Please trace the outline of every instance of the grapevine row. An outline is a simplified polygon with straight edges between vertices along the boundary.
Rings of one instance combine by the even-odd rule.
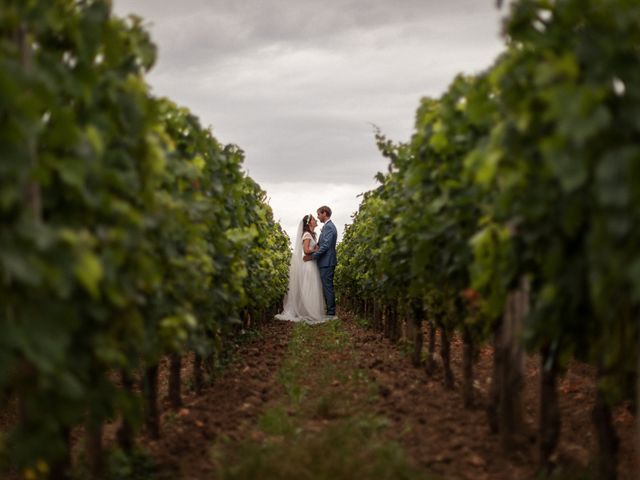
[[[616,477],[617,442],[610,409],[623,402],[637,403],[640,339],[640,90],[640,5],[631,0],[520,0],[513,3],[504,25],[506,49],[489,69],[475,76],[458,75],[440,98],[424,98],[416,114],[415,131],[408,143],[394,144],[377,132],[378,149],[390,160],[388,172],[378,174],[379,187],[364,194],[359,210],[344,233],[336,279],[342,303],[367,316],[391,338],[397,338],[403,318],[415,332],[415,363],[421,364],[423,320],[429,323],[427,370],[433,369],[434,328],[440,330],[445,383],[451,387],[455,383],[448,361],[450,336],[457,330],[465,342],[463,389],[465,405],[473,404],[473,360],[480,344],[490,340],[494,343],[494,370],[488,419],[508,450],[522,427],[523,349],[541,354],[539,451],[542,469],[550,471],[560,427],[556,381],[573,358],[590,363],[598,371],[597,393],[593,416],[599,447],[598,478],[608,479]]]
[[[195,388],[202,388],[205,375],[242,324],[258,321],[279,305],[286,288],[290,244],[266,202],[265,192],[242,171],[243,153],[237,146],[220,144],[192,113],[167,99],[152,96],[144,76],[154,63],[156,50],[138,17],[114,17],[108,0],[2,0],[0,8],[0,258],[0,408],[17,399],[19,419],[14,429],[0,436],[0,452],[3,468],[18,468],[27,477],[68,478],[70,465],[70,433],[79,426],[85,426],[89,461],[96,477],[103,468],[102,424],[121,417],[120,444],[129,451],[133,446],[135,430],[144,417],[150,436],[159,436],[158,399],[158,366],[163,356],[171,355],[171,399],[174,406],[180,405],[180,362],[185,353],[195,352]],[[145,400],[133,393],[140,378]]]

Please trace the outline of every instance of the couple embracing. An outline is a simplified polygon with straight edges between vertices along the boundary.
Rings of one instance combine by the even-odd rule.
[[[336,318],[335,313],[335,300],[333,280],[336,264],[336,252],[337,230],[331,219],[331,208],[322,205],[317,211],[317,220],[310,214],[303,217],[298,227],[298,231],[294,240],[294,250],[290,264],[288,292],[285,297],[283,310],[281,314],[276,315],[276,319],[312,323],[319,323]],[[315,230],[319,221],[325,225],[318,239]]]

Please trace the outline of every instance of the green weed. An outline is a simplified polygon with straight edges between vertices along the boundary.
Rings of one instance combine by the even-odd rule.
[[[226,446],[219,444],[211,450],[212,459],[217,468],[217,477],[227,480],[271,479],[294,480],[411,479],[426,478],[410,465],[399,445],[386,439],[384,433],[389,424],[388,420],[368,412],[368,407],[377,395],[375,385],[364,370],[357,368],[357,353],[353,348],[349,334],[339,320],[319,325],[310,326],[301,324],[294,327],[286,358],[277,376],[286,393],[280,404],[267,410],[258,420],[259,431],[253,436],[254,440]]]

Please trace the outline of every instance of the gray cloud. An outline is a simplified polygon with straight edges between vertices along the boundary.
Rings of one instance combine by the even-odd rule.
[[[320,2],[313,0],[248,0],[184,0],[180,2],[157,0],[115,0],[116,11],[122,14],[135,13],[147,18],[158,38],[164,39],[160,69],[191,66],[195,64],[219,62],[231,57],[241,55],[267,45],[293,45],[297,48],[318,45],[330,49],[339,48],[351,38],[380,29],[393,29],[401,35],[405,29],[417,26],[420,31],[420,41],[425,42],[435,40],[448,33],[452,42],[463,42],[473,37],[472,30],[485,27],[489,22],[497,25],[498,13],[492,0],[449,0],[445,2],[432,0],[404,0],[397,2],[378,0],[327,0]]]
[[[159,47],[159,60],[149,79],[154,91],[190,108],[206,124],[212,125],[216,136],[224,143],[236,143],[246,151],[246,168],[257,182],[267,186],[275,211],[281,208],[283,224],[291,225],[298,216],[285,207],[297,183],[310,205],[297,206],[303,212],[330,201],[322,196],[335,192],[337,202],[345,208],[357,209],[357,194],[374,186],[374,173],[385,168],[386,162],[376,150],[371,123],[379,126],[392,140],[409,140],[420,97],[439,95],[458,72],[473,73],[488,67],[503,47],[499,35],[501,13],[494,8],[495,0],[403,0],[397,3],[386,0],[264,0],[114,0],[117,14],[137,13],[150,22],[152,35]],[[352,212],[341,212],[345,220]]]

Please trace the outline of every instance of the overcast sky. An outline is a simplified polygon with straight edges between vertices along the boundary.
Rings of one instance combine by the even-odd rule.
[[[506,11],[496,9],[494,0],[257,0],[114,0],[117,15],[137,14],[145,19],[159,48],[159,59],[148,79],[156,95],[166,96],[193,111],[221,142],[238,144],[246,153],[245,169],[267,192],[276,218],[292,236],[301,218],[325,204],[330,206],[340,235],[359,203],[358,194],[375,187],[374,175],[388,164],[375,147],[373,124],[394,141],[407,141],[412,133],[415,113],[422,96],[439,96],[458,72],[475,73],[489,66],[504,46],[500,36],[500,20]]]

